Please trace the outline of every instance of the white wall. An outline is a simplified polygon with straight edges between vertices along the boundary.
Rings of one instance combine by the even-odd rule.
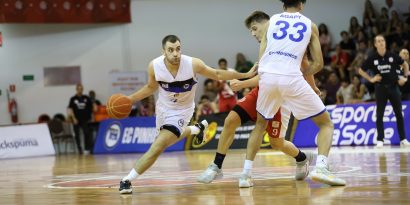
[[[9,84],[17,84],[16,98],[19,105],[19,114],[20,122],[34,122],[41,113],[52,115],[58,112],[64,113],[69,99],[75,92],[75,86],[67,86],[45,87],[43,83],[43,67],[56,66],[81,65],[82,79],[86,93],[91,89],[95,90],[99,99],[105,101],[111,93],[109,85],[109,72],[114,69],[121,70],[145,70],[149,61],[160,55],[162,38],[168,34],[176,34],[182,39],[183,53],[203,59],[209,66],[216,66],[218,59],[222,57],[227,58],[229,66],[233,67],[235,63],[235,56],[237,52],[243,52],[250,60],[256,60],[258,46],[255,40],[249,34],[243,23],[244,18],[255,10],[261,10],[271,14],[282,11],[282,6],[280,0],[140,0],[132,1],[132,24],[79,25],[47,24],[38,25],[12,24],[0,24],[0,30],[3,34],[3,45],[0,49],[0,88],[2,92],[0,99],[0,124],[6,124],[10,123],[7,107],[5,91]],[[357,16],[361,19],[364,4],[364,0],[308,0],[304,13],[318,24],[323,22],[327,24],[333,35],[334,42],[339,41],[339,31],[347,29],[350,16]],[[25,74],[32,74],[36,77],[33,82],[23,82],[21,76]],[[399,0],[396,7],[408,8],[409,3],[405,0]],[[385,0],[371,0],[379,11]]]

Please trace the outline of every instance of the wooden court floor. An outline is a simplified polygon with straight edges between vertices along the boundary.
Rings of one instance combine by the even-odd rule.
[[[254,163],[254,174],[255,186],[249,189],[239,189],[237,180],[245,157],[244,150],[234,150],[228,153],[224,166],[224,178],[205,185],[196,182],[196,178],[208,165],[213,160],[214,151],[198,151],[176,152],[163,154],[150,170],[133,182],[134,191],[132,195],[119,195],[118,190],[118,182],[128,172],[134,162],[141,154],[98,155],[79,156],[75,155],[66,155],[19,159],[0,160],[0,205],[13,204],[88,204],[94,205],[117,204],[163,204],[188,205],[197,204],[206,205],[229,204],[283,204],[288,205],[311,204],[338,204],[342,205],[361,204],[403,204],[410,205],[410,171],[409,148],[389,147],[378,149],[371,147],[344,147],[333,149],[330,156],[331,169],[336,175],[345,179],[348,184],[344,187],[331,187],[313,182],[308,179],[301,181],[294,181],[293,176],[295,163],[293,159],[273,150],[265,149],[260,151]]]

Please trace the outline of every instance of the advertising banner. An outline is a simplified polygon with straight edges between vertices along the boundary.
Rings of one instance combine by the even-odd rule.
[[[154,141],[157,135],[157,132],[155,124],[155,117],[135,117],[118,120],[113,119],[103,120],[100,124],[94,149],[94,154],[111,153],[137,153],[146,152]],[[184,150],[186,138],[182,139],[182,140],[166,149],[166,151],[180,151]]]
[[[50,134],[47,124],[34,124],[32,125],[24,125],[12,126],[0,127],[0,159],[30,157],[34,156],[53,155],[55,154],[54,146],[53,145]]]
[[[370,103],[366,104],[338,105],[326,106],[334,125],[334,129],[332,145],[336,146],[343,145],[348,145],[352,146],[359,145],[375,145],[377,140],[376,117],[376,107],[375,103]],[[294,144],[299,147],[317,147],[317,138],[318,128],[311,119],[307,120],[299,121],[293,139]],[[398,134],[395,114],[394,114],[392,106],[388,104],[385,111],[383,120],[384,124],[385,139],[384,140],[386,144],[398,145],[400,140]],[[410,135],[410,114],[409,101],[402,102],[402,106],[404,117],[404,125],[406,134]]]

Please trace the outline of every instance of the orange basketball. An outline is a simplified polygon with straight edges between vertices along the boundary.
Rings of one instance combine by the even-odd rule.
[[[132,102],[126,95],[122,94],[114,94],[108,99],[107,106],[107,112],[110,118],[120,119],[128,117],[131,111],[132,107]]]

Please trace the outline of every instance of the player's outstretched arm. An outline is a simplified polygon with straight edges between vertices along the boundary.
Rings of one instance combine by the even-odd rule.
[[[312,23],[312,32],[311,39],[309,45],[309,49],[312,59],[312,61],[310,65],[310,68],[305,70],[304,75],[313,75],[318,72],[322,69],[324,64],[323,59],[320,43],[319,38],[319,32],[316,24]]]
[[[208,66],[201,60],[197,58],[193,58],[193,61],[192,61],[194,72],[209,78],[216,80],[227,80],[238,79],[249,78],[255,76],[256,72],[255,69],[251,69],[249,72],[245,73],[241,73],[234,71],[215,69]]]
[[[128,96],[132,101],[133,103],[141,100],[151,95],[157,90],[159,86],[155,78],[154,70],[152,62],[149,64],[148,71],[148,81],[146,85],[134,93]]]
[[[259,79],[259,75],[258,75],[254,77],[253,78],[242,81],[237,80],[235,79],[230,81],[230,87],[231,87],[233,91],[238,91],[245,88],[255,87],[258,86]]]

